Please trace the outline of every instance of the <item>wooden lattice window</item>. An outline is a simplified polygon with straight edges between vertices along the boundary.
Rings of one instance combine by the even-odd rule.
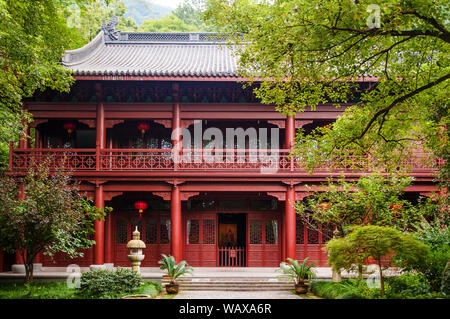
[[[145,238],[145,243],[148,244],[157,244],[157,221],[154,219],[148,219],[146,223]]]
[[[199,220],[187,220],[187,244],[199,244],[200,242],[199,236],[200,234],[199,224]]]
[[[309,228],[308,226],[307,233],[307,238],[308,244],[319,244],[319,231],[315,228]]]
[[[214,244],[215,242],[215,220],[203,220],[203,244]]]
[[[259,220],[251,220],[250,223],[250,244],[262,244],[262,222]]]
[[[162,219],[160,223],[160,244],[166,244],[170,243],[170,220],[164,219]]]
[[[322,243],[326,243],[327,242],[333,238],[333,232],[334,228],[333,225],[329,224],[323,224],[322,227]]]
[[[276,220],[267,220],[265,224],[265,243],[268,244],[277,244],[278,234],[278,221]]]
[[[127,220],[118,220],[116,224],[116,230],[115,243],[118,244],[127,244],[127,228],[128,224]]]
[[[296,220],[296,244],[304,244],[304,225],[301,220]]]

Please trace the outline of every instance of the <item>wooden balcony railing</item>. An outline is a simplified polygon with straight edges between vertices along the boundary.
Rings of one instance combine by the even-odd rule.
[[[10,170],[15,171],[27,170],[34,165],[48,159],[50,167],[54,169],[61,167],[75,171],[238,171],[258,171],[262,173],[291,172],[305,171],[304,165],[298,160],[289,156],[289,150],[284,149],[268,150],[236,150],[232,149],[216,150],[184,150],[179,156],[175,156],[171,149],[104,149],[100,150],[92,149],[16,149],[10,148]],[[443,160],[433,160],[428,154],[419,152],[414,154],[403,164],[413,172],[430,173],[437,170],[439,166],[443,164]],[[335,169],[332,171],[350,171],[369,172],[373,170],[373,161],[368,157],[354,159],[358,165],[347,169]],[[317,171],[327,171],[334,166],[332,162]]]

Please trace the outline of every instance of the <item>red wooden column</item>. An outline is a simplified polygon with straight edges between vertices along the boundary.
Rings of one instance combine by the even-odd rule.
[[[178,95],[179,86],[176,82],[173,86],[173,97],[175,102],[173,106],[172,119],[172,144],[174,151],[174,157],[178,157],[181,153],[181,116],[179,100]],[[178,164],[176,160],[174,163],[174,170],[178,170],[177,169]]]
[[[25,127],[25,131],[20,134],[19,143],[19,148],[24,149],[28,148],[29,142],[28,144],[29,138],[28,138],[30,130],[29,126]],[[22,182],[19,186],[18,193],[18,199],[21,200],[25,199],[25,186]],[[24,265],[24,261],[22,257],[19,252],[16,252],[15,257],[15,264],[20,265]],[[22,123],[24,123],[23,120]]]
[[[19,200],[21,200],[25,199],[25,186],[22,182],[19,186],[18,192],[18,196]],[[24,265],[24,261],[22,257],[18,251],[16,251],[15,258],[15,264],[20,265]],[[21,148],[24,146],[19,145],[19,148]]]
[[[177,263],[183,259],[182,253],[182,229],[181,206],[180,188],[175,184],[172,189],[171,200],[171,237],[170,241],[171,247],[171,254],[175,259]]]
[[[295,205],[295,190],[293,186],[288,186],[286,191],[285,212],[285,228],[286,256],[284,257],[289,258],[296,259],[296,213],[294,203]]]
[[[95,241],[96,243],[94,247],[94,265],[104,265],[104,221],[95,220],[94,224],[95,232]],[[102,208],[104,207],[104,196],[103,185],[97,185],[95,191],[95,206]]]
[[[112,226],[113,228],[112,217],[111,212],[106,216],[105,227],[105,263],[109,264],[113,264],[114,263],[113,258],[113,233]]]
[[[103,97],[101,84],[96,82],[95,89],[97,99],[96,116],[96,141],[97,163],[97,169],[99,170],[101,166],[100,163],[100,150],[105,149],[106,141],[105,119]],[[104,265],[104,221],[96,220],[94,224],[95,230],[95,239],[96,243],[94,249],[94,265]],[[95,192],[95,206],[100,208],[104,208],[104,198],[103,185],[96,184]]]

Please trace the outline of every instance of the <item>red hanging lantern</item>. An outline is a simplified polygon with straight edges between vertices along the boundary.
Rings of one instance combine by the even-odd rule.
[[[144,138],[145,132],[149,130],[150,126],[148,123],[142,122],[137,125],[138,130],[140,130],[142,135],[142,138]]]
[[[319,209],[323,210],[327,210],[331,208],[331,204],[328,202],[323,202],[318,205]]]
[[[148,206],[146,202],[142,201],[139,201],[135,202],[134,206],[139,212],[139,213],[140,218],[142,213],[146,208],[147,210]]]
[[[72,122],[66,122],[63,124],[63,128],[67,131],[69,136],[70,136],[72,132],[76,129],[76,125]]]
[[[395,216],[397,216],[397,212],[401,210],[403,208],[403,204],[399,203],[395,203],[391,205],[390,205],[389,209],[393,211]]]
[[[390,205],[389,209],[395,211],[401,210],[403,206],[401,203],[396,203],[391,205]]]

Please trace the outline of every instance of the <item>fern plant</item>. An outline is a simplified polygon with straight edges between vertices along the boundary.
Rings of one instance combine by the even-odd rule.
[[[158,262],[161,266],[160,265],[160,269],[164,270],[166,269],[168,273],[168,275],[171,279],[170,283],[175,285],[175,280],[179,277],[185,274],[192,273],[193,269],[192,267],[188,265],[186,261],[182,261],[178,264],[177,265],[174,257],[170,255],[168,256],[164,254],[162,254],[162,259]]]
[[[301,264],[296,260],[289,258],[286,259],[290,262],[289,263],[283,262],[281,264],[280,270],[284,272],[284,274],[279,276],[279,278],[289,278],[289,281],[295,281],[296,284],[304,285],[304,281],[312,278],[316,278],[316,275],[313,269],[315,266],[315,262],[307,264],[309,257],[306,257]]]

